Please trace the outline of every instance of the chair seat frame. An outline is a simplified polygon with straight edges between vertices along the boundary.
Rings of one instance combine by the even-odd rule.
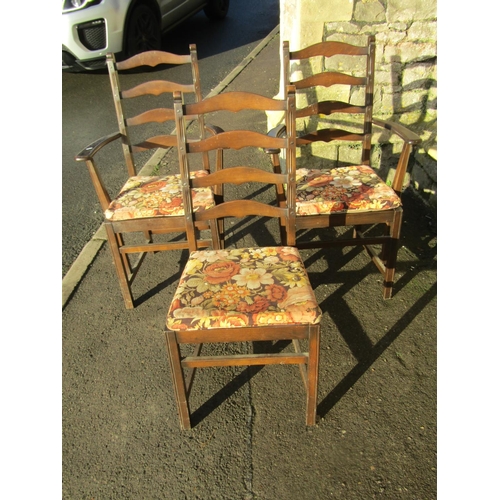
[[[186,430],[191,428],[189,397],[197,368],[232,366],[251,366],[295,364],[299,366],[306,393],[306,426],[312,426],[316,424],[317,386],[319,367],[320,325],[296,325],[293,329],[287,326],[285,336],[281,325],[272,327],[240,328],[235,332],[230,329],[215,329],[199,331],[177,331],[165,330],[167,347],[180,422],[181,429]],[[277,341],[280,340],[291,340],[294,348],[294,353],[241,354],[221,356],[201,356],[203,343],[235,343],[267,341]],[[182,357],[180,351],[181,344],[197,344],[190,356]],[[301,339],[307,340],[308,346],[308,352],[303,352],[299,343]],[[185,376],[182,370],[186,370]]]

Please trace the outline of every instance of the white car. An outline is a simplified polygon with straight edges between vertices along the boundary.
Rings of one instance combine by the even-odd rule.
[[[148,50],[157,50],[161,48],[161,34],[203,9],[210,19],[221,19],[226,16],[229,6],[229,0],[62,0],[62,33],[63,37],[62,52],[62,69],[67,71],[90,70],[104,67],[106,52],[123,53],[126,57]]]

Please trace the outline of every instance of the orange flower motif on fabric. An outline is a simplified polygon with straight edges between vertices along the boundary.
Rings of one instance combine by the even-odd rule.
[[[240,271],[240,265],[236,263],[229,261],[224,261],[220,262],[216,262],[206,267],[204,271],[207,282],[211,284],[219,284],[229,280]]]
[[[141,186],[140,190],[144,193],[148,193],[152,192],[157,191],[166,186],[168,184],[164,181],[157,181],[155,182],[151,182]]]
[[[171,304],[170,311],[171,312],[175,311],[175,310],[180,308],[182,305],[180,300],[178,299],[174,299]]]
[[[193,208],[198,211],[199,210],[203,210],[212,207],[214,204],[214,200],[212,191],[208,188],[198,188],[198,189],[192,189]]]
[[[285,261],[292,261],[292,262],[301,260],[297,250],[296,249],[289,247],[280,247],[278,251],[280,258]]]
[[[312,187],[319,187],[327,185],[334,179],[331,175],[327,175],[323,174],[309,180],[308,184]]]
[[[214,327],[219,328],[242,327],[248,326],[248,317],[243,314],[234,314],[228,315],[224,314],[224,315],[215,314],[216,317],[221,316],[214,323]]]
[[[248,304],[245,302],[240,302],[237,309],[238,311],[248,313],[256,313],[265,311],[269,308],[270,304],[268,300],[262,296],[258,295],[254,297],[254,301],[252,304]]]
[[[298,206],[297,214],[300,215],[313,215],[321,213],[321,211],[318,205],[319,204],[313,203],[311,204],[303,203],[299,206],[301,207]]]
[[[306,303],[310,301],[314,298],[314,292],[310,286],[301,286],[299,287],[291,288],[288,290],[287,297],[281,302],[277,305],[281,308],[287,310],[291,307],[298,304]]]
[[[169,318],[167,322],[167,325],[170,329],[179,331],[180,330],[187,330],[188,328],[188,326],[180,321],[181,320],[173,320]]]
[[[309,300],[303,303],[290,305],[287,309],[287,313],[291,316],[292,320],[297,323],[303,323],[310,322],[314,323],[316,316],[317,318],[316,307],[317,307],[315,303]]]
[[[164,201],[160,202],[159,205],[159,212],[163,214],[167,214],[171,213],[176,209],[182,206],[182,199],[178,198],[173,198],[170,202]]]
[[[273,284],[265,287],[266,288],[267,298],[271,301],[276,302],[280,302],[284,300],[287,296],[287,292],[286,288],[280,285],[278,285]]]

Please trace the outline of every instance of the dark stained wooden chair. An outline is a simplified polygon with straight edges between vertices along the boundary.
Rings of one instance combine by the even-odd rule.
[[[174,105],[176,112],[183,191],[192,250],[182,274],[166,318],[166,340],[181,428],[188,430],[191,426],[190,407],[188,401],[195,369],[207,367],[282,364],[298,364],[306,389],[306,425],[314,425],[316,417],[320,324],[321,314],[298,250],[294,246],[294,197],[290,198],[280,208],[254,199],[247,199],[252,187],[287,184],[292,191],[295,165],[294,108],[294,88],[290,87],[284,100],[279,100],[244,92],[229,92],[207,99],[200,103],[183,106],[179,94]],[[274,219],[283,219],[288,228],[286,245],[212,250],[198,250],[198,242],[193,234],[196,224],[222,218],[234,217],[246,219],[250,215]],[[221,110],[240,112],[253,110],[285,112],[289,135],[279,138],[272,138],[263,133],[246,130],[226,131],[198,142],[185,141],[183,118],[187,115],[217,112]],[[188,176],[190,163],[195,155],[218,149],[240,149],[249,147],[257,148],[262,156],[262,148],[271,147],[283,149],[286,159],[285,173],[275,173],[258,166],[226,164],[222,169],[207,176],[192,178]],[[288,352],[273,352],[244,354],[200,355],[203,343],[235,343],[290,340],[295,350]],[[225,200],[212,208],[194,210],[192,195],[194,189],[218,186],[224,186]],[[182,344],[195,344],[193,355],[181,356]],[[226,193],[234,185],[244,188],[242,197],[233,188],[230,199]],[[307,343],[307,350],[302,350],[300,342]]]
[[[190,55],[179,55],[158,51],[144,52],[121,62],[116,62],[114,54],[107,54],[107,63],[118,123],[118,131],[95,141],[76,156],[76,161],[85,161],[103,211],[107,235],[126,308],[130,309],[135,306],[131,286],[145,255],[149,252],[188,248],[188,242],[185,236],[185,220],[181,189],[180,176],[177,165],[173,173],[165,176],[138,175],[134,154],[153,149],[177,147],[176,134],[165,134],[148,137],[153,127],[156,132],[159,125],[169,121],[175,123],[173,108],[155,107],[165,93],[182,92],[183,96],[190,95],[195,102],[202,101],[196,46],[190,45]],[[124,175],[126,182],[115,197],[111,197],[96,163],[96,154],[105,146],[117,140],[121,142],[124,158]],[[119,73],[126,70],[147,69],[161,64],[170,65],[191,65],[190,83],[184,83],[150,79],[124,91],[120,84]],[[208,220],[196,224],[197,230],[211,229],[211,238],[199,239],[199,247],[219,246],[217,228],[211,228]],[[190,117],[196,124],[195,139],[216,133],[218,129],[204,123],[204,116]],[[195,205],[210,206],[214,201],[214,194],[207,188],[196,190]],[[129,117],[124,111],[125,104],[123,100],[140,97],[141,113]],[[203,156],[201,169],[191,172],[192,176],[205,175],[211,170],[208,155]],[[179,233],[176,237],[159,237],[160,241],[153,241],[153,235]],[[131,127],[135,127],[134,137],[141,135],[142,140],[134,144],[131,137]],[[135,262],[130,258],[130,254],[136,254]],[[220,155],[216,161],[221,161]]]
[[[306,105],[298,107],[296,115],[297,121],[305,118],[309,120],[304,132],[297,132],[297,147],[305,148],[319,142],[346,141],[354,145],[361,144],[359,164],[339,166],[331,159],[315,160],[314,167],[308,167],[307,160],[297,168],[296,191],[296,224],[298,248],[316,248],[337,245],[351,246],[363,244],[383,277],[383,298],[391,298],[394,280],[403,209],[401,199],[403,184],[412,147],[420,142],[420,137],[399,124],[373,118],[374,75],[375,71],[375,37],[369,35],[366,46],[357,46],[334,41],[321,42],[297,51],[290,51],[288,42],[283,42],[283,82],[297,86],[297,97],[301,93],[305,94]],[[401,137],[403,144],[391,186],[380,178],[375,169],[371,167],[372,139],[373,124]],[[348,86],[350,90],[349,95],[364,95],[363,102],[343,102],[339,100],[324,100],[325,90],[337,85]],[[268,149],[276,172],[280,171],[280,152],[276,149]],[[352,74],[345,73],[342,64],[347,58],[357,62]],[[332,228],[341,226],[353,226],[352,238],[348,233],[340,236]],[[328,229],[321,239],[314,240],[307,229]],[[270,135],[284,133],[285,128],[281,125],[270,131]],[[292,76],[299,64],[303,72],[298,80]],[[285,191],[280,189],[278,195],[280,203],[284,203]]]

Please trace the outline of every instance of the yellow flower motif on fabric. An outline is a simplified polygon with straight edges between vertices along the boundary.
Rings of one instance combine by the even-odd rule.
[[[284,285],[291,288],[296,287],[302,287],[306,285],[307,281],[305,275],[298,273],[286,271],[279,274],[281,280]]]
[[[195,273],[200,270],[203,266],[202,262],[200,260],[193,258],[189,259],[184,269],[185,274],[187,274],[191,275]]]
[[[236,306],[242,299],[250,294],[249,290],[247,288],[241,287],[235,285],[227,284],[214,294],[212,299],[214,306],[222,309],[231,310],[236,310]]]
[[[256,325],[262,325],[277,324],[290,323],[291,319],[286,312],[262,312],[254,315],[253,320]]]
[[[277,256],[277,252],[276,248],[272,247],[266,247],[262,248],[254,248],[249,251],[251,258],[255,260],[263,259],[267,257]]]
[[[247,287],[251,289],[255,289],[259,288],[263,285],[268,285],[274,282],[272,275],[263,268],[250,269],[248,268],[244,268],[240,270],[240,274],[233,275],[233,278],[237,283],[238,286]]]

